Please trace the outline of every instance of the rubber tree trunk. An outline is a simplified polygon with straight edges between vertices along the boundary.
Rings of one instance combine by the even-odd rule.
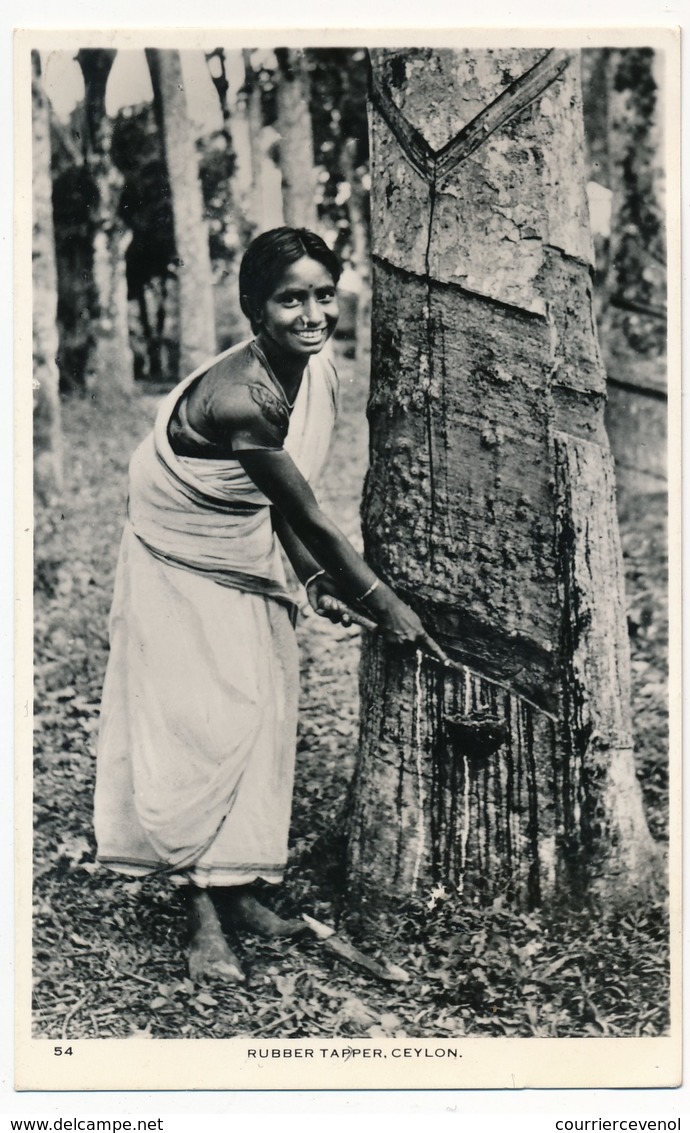
[[[85,364],[85,386],[103,396],[132,391],[134,377],[132,353],[129,340],[126,265],[125,254],[132,236],[118,213],[124,178],[111,159],[112,123],[105,111],[106,84],[116,55],[115,49],[80,49],[76,57],[82,71],[85,87],[86,136],[85,155],[95,191],[95,202],[90,213],[93,265],[94,305],[92,327],[92,340]]]
[[[32,157],[33,221],[32,244],[33,332],[34,486],[37,497],[44,503],[50,503],[62,491],[62,448],[59,389],[59,374],[56,359],[59,348],[57,321],[57,276],[53,221],[49,105],[42,84],[39,52],[32,51]]]
[[[664,491],[666,486],[667,372],[667,324],[664,151],[662,55],[650,49],[627,49],[608,52],[608,142],[610,155],[609,186],[613,193],[608,269],[603,287],[603,307],[600,318],[604,359],[610,381],[610,400],[607,423],[620,478],[628,491]]]
[[[585,127],[585,137],[586,177],[605,187],[610,188],[610,158],[608,133],[609,73],[609,59],[612,49],[604,48],[589,48],[581,51],[581,73],[583,108]]]
[[[193,136],[189,122],[179,51],[147,48],[146,55],[154,93],[154,107],[161,137],[169,184],[177,258],[176,262],[179,302],[180,361],[178,378],[182,378],[212,355],[216,348],[211,266],[207,228],[203,216],[203,200]]]
[[[620,899],[649,882],[654,855],[634,768],[629,691],[629,660],[612,463],[603,421],[606,382],[591,312],[590,242],[582,162],[583,140],[577,58],[565,52],[529,50],[487,51],[379,50],[372,52],[372,245],[374,272],[370,466],[362,505],[366,556],[381,576],[406,598],[462,667],[457,676],[371,636],[364,642],[360,678],[362,713],[359,757],[351,800],[348,859],[350,913],[373,927],[412,894],[422,895],[432,881],[448,880],[461,891],[489,896],[506,893],[531,906],[561,891],[578,898],[595,890]]]
[[[230,172],[227,189],[228,197],[224,220],[224,242],[231,254],[227,260],[219,283],[212,291],[214,303],[216,338],[221,347],[234,337],[234,328],[244,323],[244,316],[241,310],[239,294],[239,268],[241,256],[254,234],[253,225],[247,213],[248,193],[251,177],[247,182],[248,167],[246,115],[236,107],[232,111],[229,96],[230,85],[227,66],[228,56],[224,48],[219,47],[206,54],[207,65],[218,96],[223,122],[222,133]]]
[[[263,121],[260,84],[252,63],[252,51],[243,48],[242,57],[244,72],[244,82],[239,92],[231,125],[237,161],[236,181],[238,196],[249,234],[253,235],[265,228],[263,221],[263,199],[264,195],[263,174],[265,155],[262,141]]]
[[[609,72],[608,137],[610,157],[609,185],[613,193],[610,262],[606,289],[608,302],[603,327],[606,352],[612,356],[623,355],[628,366],[635,358],[658,358],[666,353],[666,291],[665,174],[663,153],[662,60],[652,49],[613,50],[608,56]]]
[[[348,138],[343,145],[342,158],[342,166],[343,172],[350,185],[350,195],[348,199],[353,265],[360,279],[360,290],[357,297],[355,328],[355,353],[357,358],[361,358],[370,348],[371,286],[371,267],[368,227],[366,217],[365,194],[360,172],[356,166],[356,139]]]
[[[249,117],[249,106],[253,77],[253,69],[251,65],[251,52],[244,48],[241,54],[235,53],[241,58],[245,76],[244,81],[239,89],[230,121],[230,127],[237,164],[235,174],[235,182],[244,213],[246,213],[251,205],[251,197],[254,192],[254,159]]]
[[[279,80],[277,88],[277,129],[280,135],[280,161],[284,218],[286,225],[314,229],[317,221],[315,194],[315,177],[312,126],[309,104],[310,92],[309,70],[304,52],[300,50],[280,48],[276,52]]]
[[[243,49],[245,81],[240,96],[238,107],[246,116],[246,134],[249,150],[251,169],[251,193],[248,201],[247,216],[255,232],[262,232],[284,224],[281,173],[270,152],[275,141],[276,130],[265,130],[261,80],[252,63],[252,50]]]

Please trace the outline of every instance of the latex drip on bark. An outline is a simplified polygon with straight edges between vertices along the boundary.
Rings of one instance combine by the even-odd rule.
[[[416,892],[425,846],[425,818],[424,814],[425,798],[422,769],[421,735],[422,731],[422,697],[421,676],[423,661],[422,651],[417,650],[415,660],[415,693],[414,706],[415,728],[414,732],[415,744],[415,763],[417,787],[417,803],[418,807],[417,830],[417,842],[412,882],[412,893]]]
[[[383,742],[374,763],[362,765],[358,773],[368,776],[373,788],[361,801],[350,816],[355,827],[376,812],[387,837],[395,837],[394,873],[403,895],[423,898],[432,881],[443,881],[458,893],[489,895],[498,891],[519,897],[527,907],[538,903],[542,890],[551,890],[555,882],[554,855],[557,804],[542,784],[551,770],[536,753],[553,749],[553,720],[506,689],[463,666],[457,675],[427,662],[419,654],[408,660],[378,638],[369,638],[364,644],[363,682],[398,680],[410,688],[407,706],[395,720],[377,712],[367,723]],[[394,905],[387,896],[380,873],[382,860],[358,861],[359,901],[366,910],[365,921],[384,921]]]
[[[426,299],[425,310],[427,363],[426,381],[424,389],[425,399],[425,415],[429,476],[429,489],[430,499],[428,541],[428,555],[429,569],[433,571],[435,562],[434,541],[436,522],[436,480],[434,468],[434,457],[432,407],[432,396],[434,372],[435,345],[434,340],[434,325],[432,311],[432,295],[430,271],[430,254],[436,199],[436,178],[434,173],[429,183],[429,223],[427,245],[425,254],[426,282]]]

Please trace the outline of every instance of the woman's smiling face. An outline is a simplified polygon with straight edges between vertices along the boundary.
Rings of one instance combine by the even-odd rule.
[[[259,316],[260,326],[258,338],[266,340],[273,346],[294,355],[307,356],[318,353],[335,330],[339,312],[335,285],[329,271],[318,261],[305,256],[289,266],[266,301]]]

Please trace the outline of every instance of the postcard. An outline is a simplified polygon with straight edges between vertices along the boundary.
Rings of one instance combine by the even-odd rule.
[[[227,28],[15,31],[17,551],[17,1091],[623,1088],[678,1086],[681,1080],[680,265],[680,35],[673,29],[231,30]]]

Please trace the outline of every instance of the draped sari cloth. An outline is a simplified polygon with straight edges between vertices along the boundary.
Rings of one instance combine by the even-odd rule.
[[[298,689],[297,653],[292,621],[295,597],[287,580],[267,498],[253,484],[237,460],[177,456],[169,443],[169,424],[190,386],[206,372],[208,365],[193,373],[162,402],[152,431],[135,452],[130,465],[128,520],[120,548],[110,620],[110,652],[102,700],[95,802],[95,824],[100,862],[124,873],[142,874],[161,869],[185,874],[197,885],[239,885],[258,878],[280,882],[286,859],[293,781]],[[335,417],[336,377],[329,359],[320,354],[310,360],[293,409],[284,446],[306,479],[314,485],[324,464]],[[213,362],[248,348],[242,343]]]

